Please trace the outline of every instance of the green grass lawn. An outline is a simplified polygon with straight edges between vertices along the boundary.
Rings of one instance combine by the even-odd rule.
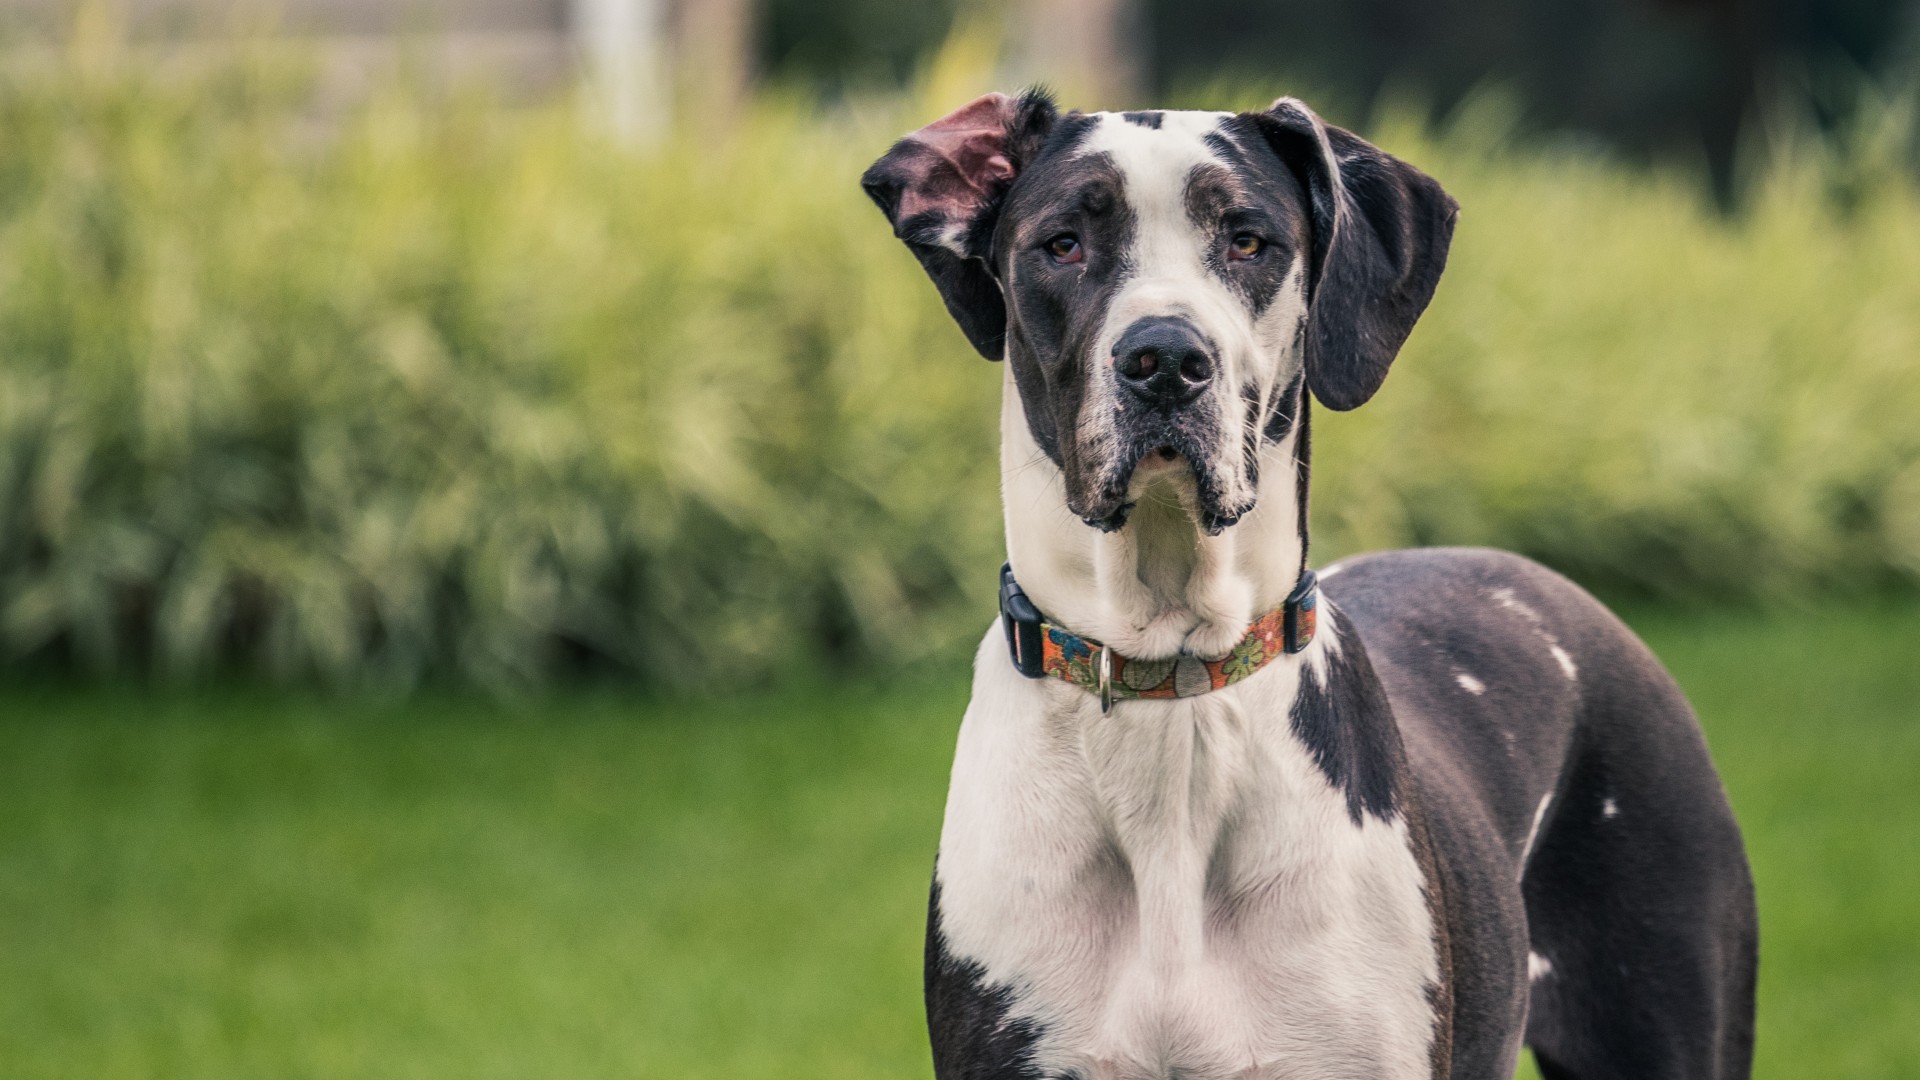
[[[957,678],[932,688],[666,706],[599,695],[510,707],[434,699],[400,706],[256,694],[13,689],[0,696],[0,1073],[11,1080],[153,1078],[878,1078],[928,1074],[917,993],[925,891],[952,739],[966,692]],[[1651,616],[1638,622],[1700,707],[1749,839],[1761,889],[1764,964],[1759,1074],[1769,1077],[1920,1077],[1920,662],[1920,610],[1827,613],[1777,620]]]

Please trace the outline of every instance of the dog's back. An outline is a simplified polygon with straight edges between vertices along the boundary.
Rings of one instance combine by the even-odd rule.
[[[1753,891],[1737,828],[1693,713],[1669,674],[1620,621],[1572,582],[1526,559],[1486,549],[1426,549],[1357,557],[1322,574],[1326,592],[1361,638],[1392,705],[1450,904],[1471,896],[1474,910],[1449,911],[1456,1014],[1524,1018],[1526,1034],[1546,1077],[1745,1077],[1749,1068],[1757,937]],[[1472,1030],[1460,1030],[1456,1064],[1493,1060],[1499,1048],[1471,1046]],[[1484,974],[1504,968],[1525,970],[1527,992],[1515,996]],[[1510,869],[1520,889],[1496,879]]]

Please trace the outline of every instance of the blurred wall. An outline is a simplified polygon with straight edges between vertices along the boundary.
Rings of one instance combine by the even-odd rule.
[[[1333,3],[1292,0],[1150,0],[1150,32],[1160,86],[1215,79],[1228,73],[1284,73],[1302,80],[1352,119],[1362,115],[1385,87],[1413,93],[1443,110],[1480,85],[1495,83],[1517,90],[1525,121],[1537,129],[1587,132],[1638,155],[1704,148],[1724,182],[1743,123],[1759,109],[1806,99],[1829,115],[1847,107],[1847,73],[1910,66],[1920,7],[1911,0],[1349,0]]]
[[[321,61],[322,99],[353,98],[382,71],[423,60],[431,71],[460,80],[481,78],[509,91],[543,94],[567,83],[583,67],[621,133],[638,137],[657,131],[673,103],[697,123],[727,123],[737,113],[760,63],[760,0],[0,0],[0,40],[55,41],[73,32],[78,21],[112,26],[138,45],[188,52],[232,34],[263,31],[291,40]],[[936,33],[915,38],[915,49],[938,39]]]
[[[1912,73],[1920,34],[1920,3],[1915,0],[1198,0],[1139,0],[1138,4],[1048,0],[1006,5],[1016,77],[1063,82],[1053,69],[1072,71],[1083,48],[1047,42],[1034,21],[1066,27],[1087,8],[1103,8],[1117,25],[1112,40],[1129,51],[1108,85],[1131,91],[1140,102],[1184,88],[1276,78],[1310,93],[1334,117],[1358,123],[1384,90],[1400,91],[1444,111],[1476,87],[1495,83],[1517,92],[1524,122],[1535,130],[1585,133],[1636,156],[1706,153],[1725,183],[1743,122],[1758,109],[1783,100],[1831,119],[1846,112],[1860,72]],[[767,0],[761,56],[770,71],[837,85],[907,77],[918,58],[937,45],[957,14],[978,9],[949,0],[905,4],[876,0]]]
[[[512,93],[540,95],[566,82],[577,51],[569,34],[571,0],[0,0],[0,39],[29,43],[61,41],[74,31],[77,20],[125,34],[137,47],[190,55],[202,46],[217,63],[220,40],[236,32],[250,34],[265,30],[287,38],[320,63],[321,100],[352,99],[376,78],[402,61],[425,61],[434,71],[456,79],[483,78]]]
[[[831,91],[905,82],[959,23],[998,20],[1006,29],[1006,78],[1060,86],[1080,105],[1138,105],[1180,90],[1256,79],[1301,89],[1334,118],[1358,124],[1384,91],[1398,92],[1444,111],[1479,86],[1498,85],[1514,91],[1530,129],[1588,134],[1635,156],[1705,153],[1725,186],[1743,124],[1759,110],[1785,101],[1830,120],[1847,114],[1861,72],[1920,71],[1920,0],[1296,0],[612,0],[651,8],[675,61],[678,99],[724,119],[757,74],[804,81]],[[564,76],[572,59],[567,36],[582,0],[118,0],[137,36],[177,36],[233,24],[236,10],[268,11],[279,29],[328,40],[334,55],[380,54],[399,35],[443,47],[445,66],[545,86]],[[55,28],[67,24],[77,0],[0,0],[0,28]]]
[[[956,10],[954,0],[907,2],[900,0],[771,0],[765,3],[759,47],[762,60],[773,72],[837,86],[902,82],[910,78],[921,59],[939,45],[954,25]]]
[[[360,34],[391,33],[419,28],[488,32],[556,32],[564,27],[570,0],[273,0],[268,4],[245,0],[119,0],[107,6],[123,14],[138,33],[191,33],[226,24],[236,11],[271,12],[277,24],[290,31],[325,34]],[[80,5],[76,0],[0,0],[0,15],[12,21],[47,27],[63,26]]]

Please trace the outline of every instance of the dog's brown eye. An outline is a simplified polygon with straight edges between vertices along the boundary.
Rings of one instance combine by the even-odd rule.
[[[1242,233],[1234,236],[1230,243],[1228,255],[1230,259],[1239,260],[1248,260],[1257,257],[1264,248],[1264,241],[1260,238],[1251,234]]]
[[[1056,263],[1068,264],[1081,262],[1085,256],[1077,237],[1071,234],[1062,234],[1049,240],[1046,245],[1046,250]]]

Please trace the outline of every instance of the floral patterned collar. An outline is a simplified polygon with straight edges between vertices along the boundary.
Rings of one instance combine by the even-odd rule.
[[[1098,695],[1105,713],[1116,699],[1194,697],[1243,680],[1280,655],[1299,653],[1312,641],[1317,623],[1317,577],[1311,570],[1303,570],[1297,586],[1282,605],[1253,621],[1245,636],[1225,656],[1211,660],[1189,655],[1157,660],[1141,660],[1122,657],[1098,641],[1082,637],[1047,621],[1021,590],[1008,563],[1001,571],[1000,610],[1014,667],[1029,678],[1053,677],[1087,688]]]

